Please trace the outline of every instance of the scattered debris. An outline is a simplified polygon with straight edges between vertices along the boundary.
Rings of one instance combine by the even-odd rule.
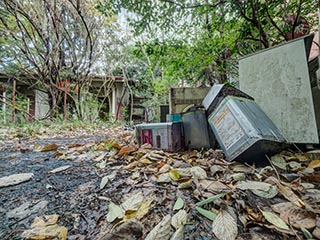
[[[148,145],[139,146],[134,145],[134,132],[112,129],[108,137],[94,141],[73,139],[71,143],[60,143],[56,152],[26,152],[0,162],[0,170],[8,175],[12,173],[12,160],[15,161],[15,171],[26,169],[33,173],[33,181],[23,184],[8,186],[0,189],[0,200],[2,204],[0,216],[4,220],[0,230],[0,238],[4,239],[8,236],[20,237],[25,236],[15,230],[28,228],[27,233],[34,232],[33,236],[43,236],[47,234],[64,234],[64,228],[68,229],[67,239],[190,239],[200,237],[206,239],[251,239],[261,236],[277,239],[285,238],[292,239],[309,237],[318,238],[319,234],[320,192],[318,181],[320,174],[317,164],[320,154],[316,152],[304,153],[292,150],[285,151],[270,158],[271,166],[263,167],[226,161],[220,150],[197,150],[170,153],[153,149]],[[59,221],[46,226],[42,225],[35,233],[32,217],[55,214],[62,216]],[[68,165],[61,167],[63,161],[68,161]],[[51,144],[42,140],[41,145]],[[102,161],[106,167],[99,167]],[[44,228],[50,232],[44,234]]]

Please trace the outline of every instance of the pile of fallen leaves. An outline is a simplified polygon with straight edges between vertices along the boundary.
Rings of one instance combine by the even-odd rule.
[[[96,220],[100,229],[97,239],[193,239],[197,237],[205,239],[320,239],[320,191],[319,187],[320,177],[320,153],[316,151],[305,153],[290,151],[283,152],[270,158],[270,165],[258,168],[254,166],[235,162],[231,163],[225,160],[220,150],[189,151],[176,153],[170,153],[152,149],[150,145],[137,146],[134,142],[134,136],[133,131],[125,131],[120,128],[115,128],[111,134],[112,138],[102,141],[83,144],[73,144],[66,146],[55,144],[44,146],[35,145],[35,151],[55,151],[54,155],[57,160],[66,161],[89,161],[94,163],[100,184],[96,191],[100,204],[107,204],[105,215]],[[23,235],[37,239],[32,229],[39,226],[38,221]],[[61,237],[65,235],[65,229],[54,221],[54,225]],[[67,165],[52,170],[51,174],[64,171],[71,166]],[[42,232],[37,234],[43,236]]]

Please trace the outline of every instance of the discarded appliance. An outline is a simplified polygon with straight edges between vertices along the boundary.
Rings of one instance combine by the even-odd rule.
[[[182,117],[181,114],[167,114],[166,117],[166,122],[180,122],[182,121]]]
[[[202,109],[199,109],[191,111],[182,114],[182,120],[184,131],[185,147],[189,149],[194,149],[209,148],[214,146],[214,140],[212,131],[208,125],[206,115],[204,110]]]
[[[216,108],[222,101],[225,97],[229,96],[233,96],[245,98],[249,99],[254,100],[253,98],[245,93],[234,87],[230,85],[224,84],[214,84],[206,96],[203,100],[202,105],[206,108],[208,117]]]
[[[239,64],[239,79],[240,89],[251,95],[263,110],[270,118],[283,134],[288,142],[304,144],[318,144],[320,133],[320,85],[319,76],[317,77],[316,73],[319,68],[319,61],[317,55],[313,51],[310,55],[310,50],[313,39],[313,34],[298,38],[253,54],[240,59]]]
[[[182,123],[175,123],[172,122],[168,123],[156,123],[142,124],[136,125],[136,136],[139,144],[141,145],[147,143],[151,144],[154,149],[161,149],[170,152],[174,152],[183,150],[184,148],[183,132]]]
[[[272,154],[284,148],[286,141],[276,126],[253,100],[229,96],[222,100],[222,101],[209,117],[208,121],[216,137],[216,138],[229,161],[235,160],[240,162],[257,163],[263,163],[265,159],[265,154]]]

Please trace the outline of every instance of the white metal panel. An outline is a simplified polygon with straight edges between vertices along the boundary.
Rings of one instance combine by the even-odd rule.
[[[318,143],[319,139],[312,95],[306,53],[304,37],[286,44],[263,51],[240,60],[239,67],[240,85],[240,89],[253,97],[262,109],[277,126],[289,142],[302,143]]]

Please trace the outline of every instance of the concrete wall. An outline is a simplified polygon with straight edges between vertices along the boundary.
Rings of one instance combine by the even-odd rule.
[[[204,98],[206,96],[210,89],[209,87],[201,87],[197,88],[171,88],[170,90],[169,103],[169,110],[170,114],[179,113],[183,112],[187,108],[191,106],[197,105],[201,106]]]
[[[277,126],[289,142],[302,143],[318,143],[319,139],[311,87],[304,38],[302,38],[279,46],[263,51],[240,60],[239,67],[240,85],[240,89],[253,97],[259,105]]]
[[[123,82],[116,82],[113,87],[112,90],[112,102],[111,113],[115,116],[117,112],[118,106],[120,106],[120,115],[118,119],[121,120],[123,120],[123,113],[124,109],[123,108],[129,104],[129,92],[127,88],[126,89]]]

